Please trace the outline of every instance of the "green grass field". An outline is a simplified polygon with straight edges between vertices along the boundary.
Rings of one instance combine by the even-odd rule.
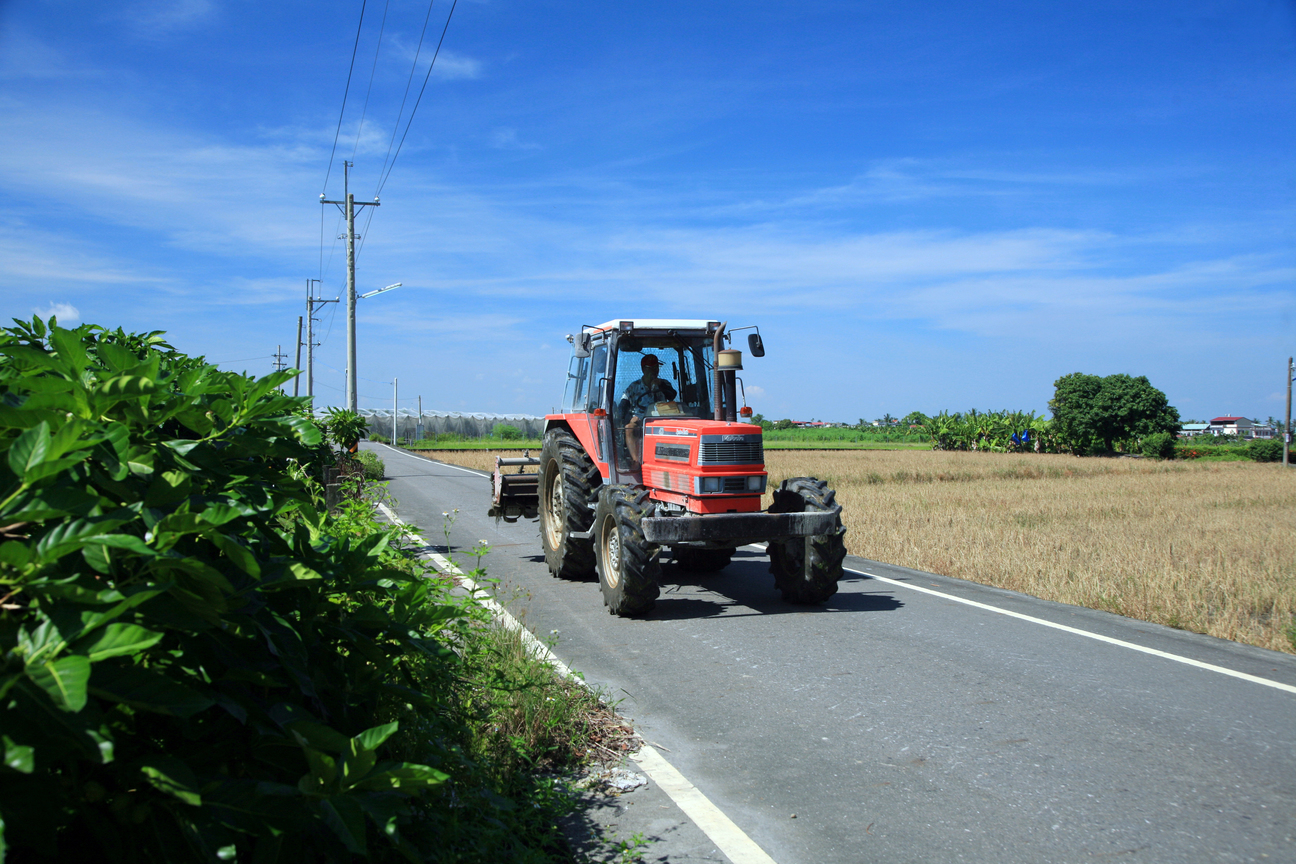
[[[863,430],[847,428],[767,430],[763,434],[766,450],[917,450],[930,449],[930,442],[923,436],[895,430]],[[504,438],[492,435],[479,438],[472,438],[456,435],[441,435],[416,442],[406,442],[400,445],[412,450],[429,451],[509,450],[539,449],[542,445],[541,439]],[[386,438],[374,434],[370,440],[386,442]]]

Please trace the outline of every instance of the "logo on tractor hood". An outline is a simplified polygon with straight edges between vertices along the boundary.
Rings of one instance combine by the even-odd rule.
[[[721,440],[724,442],[742,442],[746,440],[746,436],[738,434],[727,434],[722,436]]]

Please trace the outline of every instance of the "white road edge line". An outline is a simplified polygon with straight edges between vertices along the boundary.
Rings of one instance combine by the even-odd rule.
[[[971,600],[860,570],[845,569],[849,572],[861,574],[883,582],[1029,622],[1154,656],[1296,694],[1295,686],[1226,668],[1114,638]]]
[[[733,864],[778,864],[649,744],[645,743],[631,757]],[[507,627],[518,632],[523,641],[538,657],[551,665],[563,676],[584,686],[589,686],[567,666],[545,645],[446,557],[436,552],[424,552],[425,556],[442,571],[455,575],[474,600],[488,609]],[[406,525],[393,510],[383,502],[377,506],[393,524]],[[423,546],[430,546],[420,534],[411,534]]]
[[[410,454],[386,444],[379,443],[379,445],[397,454],[425,462],[435,462],[435,464],[473,474],[480,477],[491,477],[490,473],[467,468],[438,460],[424,459],[421,457]]]

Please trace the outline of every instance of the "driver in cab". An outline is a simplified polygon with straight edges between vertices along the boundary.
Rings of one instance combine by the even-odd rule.
[[[656,355],[648,354],[641,359],[642,378],[635,380],[627,386],[618,403],[618,413],[625,424],[626,442],[631,461],[637,465],[642,461],[642,422],[658,402],[673,402],[677,395],[673,386],[667,381],[658,377],[660,362]]]

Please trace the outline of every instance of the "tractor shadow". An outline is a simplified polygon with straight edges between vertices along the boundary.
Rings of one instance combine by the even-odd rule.
[[[838,593],[820,605],[798,605],[785,602],[775,587],[766,556],[758,551],[738,550],[728,568],[712,574],[688,573],[671,562],[662,563],[661,592],[654,609],[645,617],[658,620],[679,620],[718,617],[743,617],[794,614],[873,613],[897,611],[906,605],[889,590],[870,590],[867,583],[880,584],[869,578],[852,573],[840,581]]]

